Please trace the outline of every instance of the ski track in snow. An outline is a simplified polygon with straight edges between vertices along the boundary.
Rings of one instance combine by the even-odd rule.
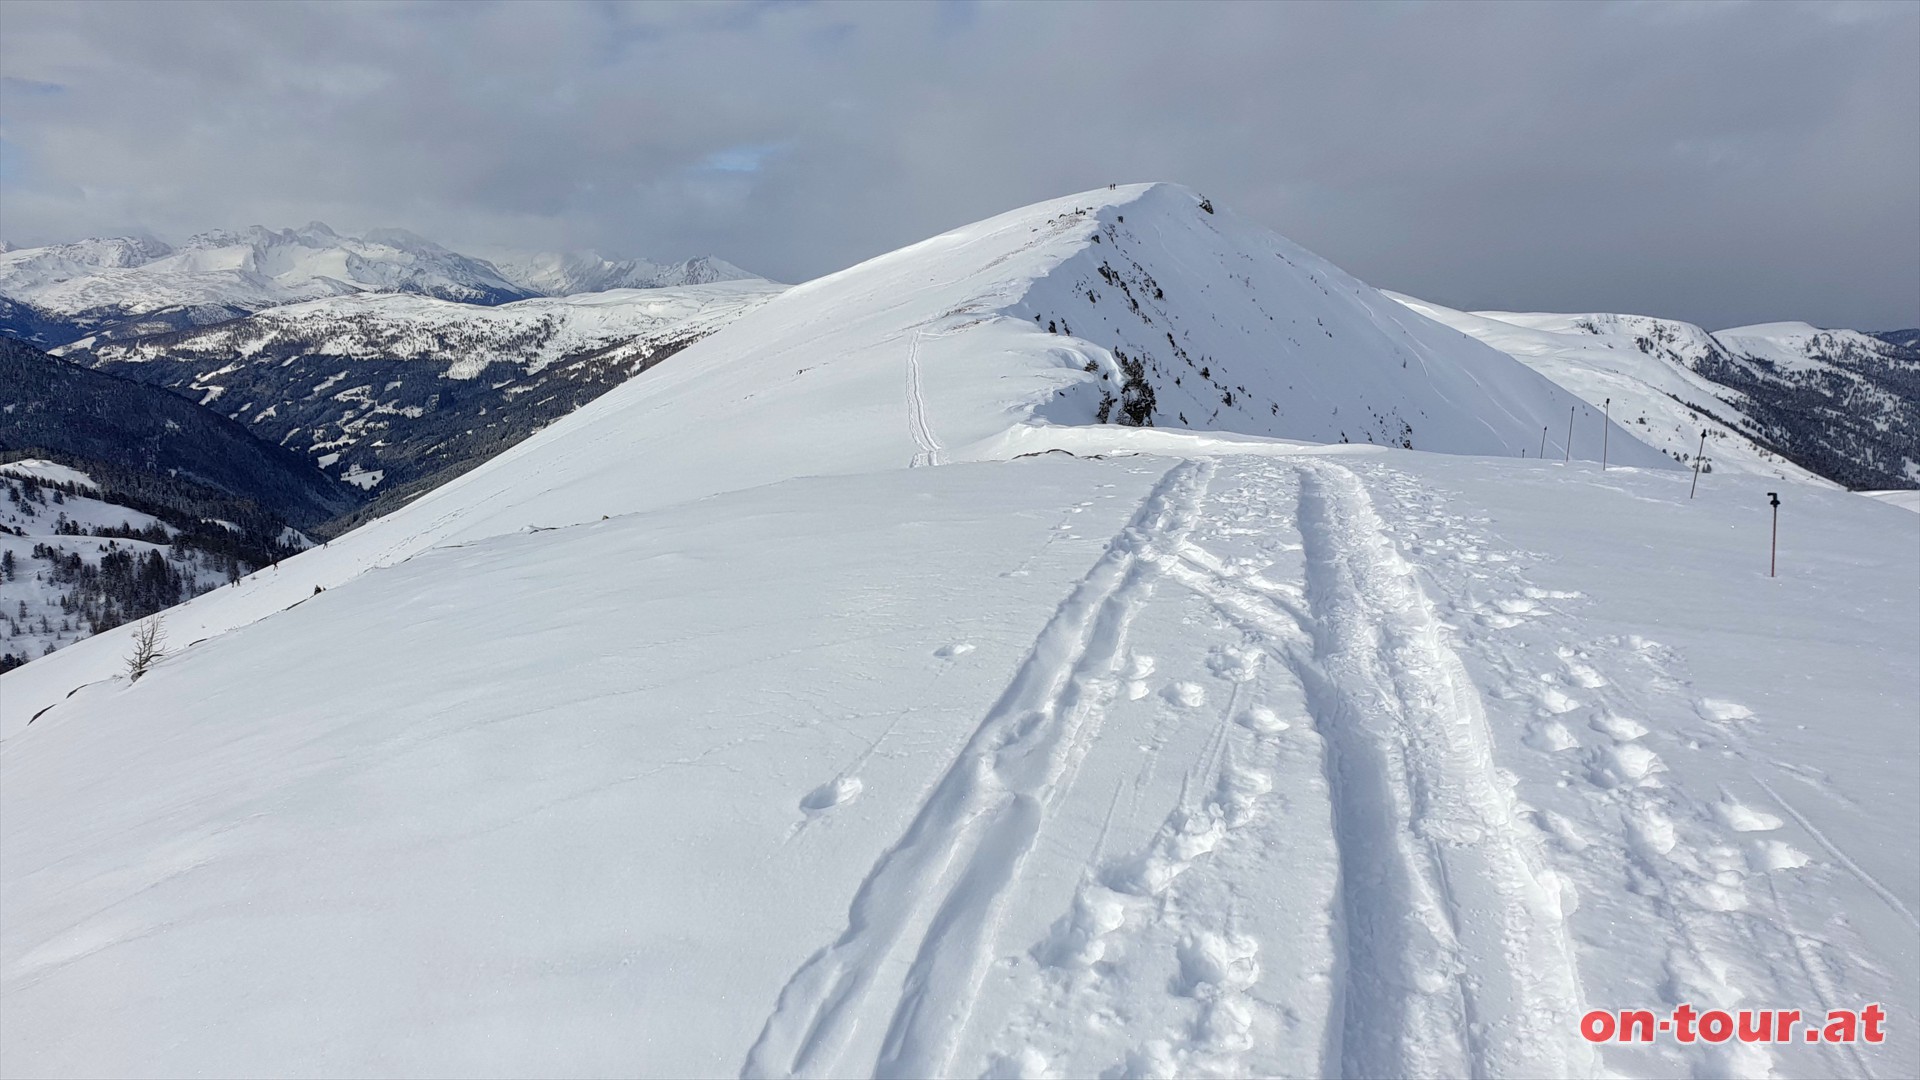
[[[1345,961],[1342,1013],[1358,1020],[1341,1031],[1338,1070],[1347,1075],[1567,1076],[1593,1073],[1598,1061],[1575,1032],[1583,1004],[1571,941],[1535,839],[1517,825],[1518,805],[1493,764],[1492,741],[1481,701],[1407,561],[1395,549],[1363,486],[1351,471],[1336,465],[1303,466],[1300,525],[1307,556],[1307,601],[1314,641],[1312,659],[1291,653],[1330,751],[1330,777],[1342,870]]]
[[[910,467],[939,465],[944,462],[943,448],[933,433],[927,419],[919,352],[925,329],[917,328],[912,333],[907,354],[906,371],[906,398],[909,433],[920,450],[910,462]]]
[[[1156,555],[1188,532],[1214,467],[1210,462],[1184,462],[1163,475],[1128,525],[1045,625],[1011,682],[924,802],[907,831],[874,865],[853,900],[843,935],[811,957],[787,983],[742,1069],[742,1076],[835,1075],[944,1076],[992,952],[1002,897],[1041,833],[1048,813],[1069,787],[1116,691],[1129,628],[1159,578]],[[892,1015],[877,1048],[860,1021],[878,1010]]]

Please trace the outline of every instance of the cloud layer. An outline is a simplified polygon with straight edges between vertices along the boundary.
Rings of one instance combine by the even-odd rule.
[[[1171,178],[1199,188],[1376,283],[1455,306],[1647,312],[1719,326],[1781,318],[1875,328],[1920,324],[1920,4],[1302,5],[859,4],[615,5],[34,4],[12,0],[0,39],[0,236],[20,244],[139,229],[176,239],[203,228],[324,221],[344,230],[399,224],[459,248],[585,248],[661,259],[711,253],[782,280],[802,280],[1003,209],[1115,181]]]

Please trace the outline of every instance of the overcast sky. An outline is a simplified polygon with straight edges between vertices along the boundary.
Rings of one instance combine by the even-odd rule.
[[[9,0],[0,11],[0,237],[24,245],[140,229],[174,241],[205,228],[326,222],[343,231],[401,225],[460,250],[585,248],[664,259],[711,253],[780,280],[798,281],[1027,202],[1121,181],[1179,180],[1265,223],[1372,283],[1459,307],[1649,313],[1720,326],[1783,319],[1868,328],[1920,325],[1920,3],[1500,4],[695,4],[38,4]]]

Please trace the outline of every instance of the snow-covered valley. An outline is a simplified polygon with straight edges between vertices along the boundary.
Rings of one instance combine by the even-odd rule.
[[[169,655],[136,683],[121,677],[125,627],[0,676],[0,1053],[17,1074],[1363,1076],[1908,1075],[1920,1070],[1920,857],[1920,515],[1798,477],[1759,458],[1694,479],[1671,456],[1506,352],[1440,325],[1181,187],[1155,185],[1088,192],[983,221],[789,290],[406,508],[172,611]],[[1587,1044],[1577,1024],[1588,1008],[1852,1008],[1887,1008],[1885,1044]],[[1782,493],[1778,577],[1768,577],[1769,491]]]

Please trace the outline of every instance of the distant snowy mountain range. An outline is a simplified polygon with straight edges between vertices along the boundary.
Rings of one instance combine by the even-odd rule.
[[[0,250],[0,331],[48,348],[87,335],[122,338],[212,324],[280,305],[367,293],[403,293],[471,304],[493,305],[531,298],[619,288],[651,288],[747,279],[753,276],[721,260],[704,257],[666,266],[641,260],[611,261],[593,253],[513,255],[494,262],[458,253],[405,230],[380,228],[360,237],[344,236],[318,221],[299,229],[202,232],[178,247],[144,237],[94,238],[67,244]]]

